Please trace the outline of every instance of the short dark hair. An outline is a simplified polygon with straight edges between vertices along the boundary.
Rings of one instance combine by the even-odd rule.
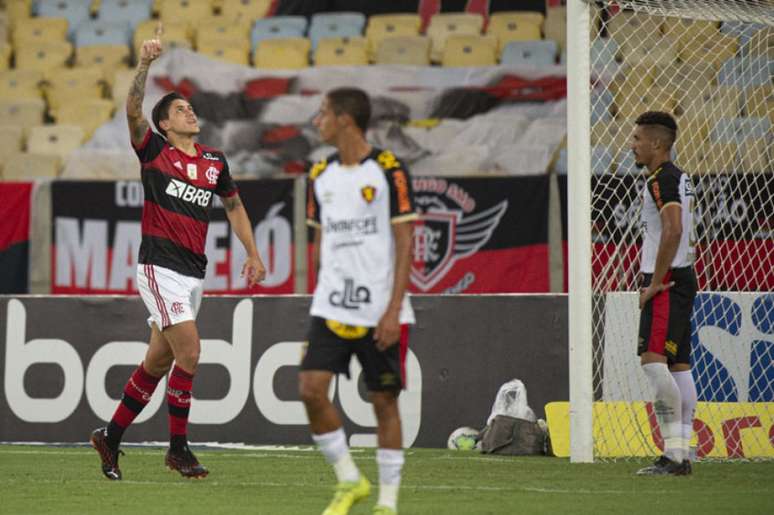
[[[636,125],[650,126],[656,128],[661,134],[669,150],[676,139],[677,131],[677,124],[674,118],[670,113],[659,111],[649,111],[639,115],[635,122]]]
[[[365,133],[367,130],[371,115],[371,105],[369,96],[366,92],[358,88],[351,88],[344,87],[331,90],[326,95],[332,109],[337,115],[346,114],[350,115],[353,119],[356,125]]]
[[[166,138],[167,135],[165,130],[160,127],[160,122],[169,118],[169,108],[174,100],[182,100],[188,102],[187,98],[177,92],[170,92],[160,99],[155,105],[152,111],[152,120],[154,125],[159,133]]]

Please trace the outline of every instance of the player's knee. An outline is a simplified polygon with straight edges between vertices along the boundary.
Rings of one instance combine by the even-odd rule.
[[[302,401],[307,405],[317,405],[327,401],[327,389],[323,388],[319,385],[302,377],[299,383],[299,394]]]
[[[376,416],[379,420],[394,418],[399,416],[398,405],[398,400],[397,396],[390,392],[375,392],[371,394],[370,399],[373,405]]]

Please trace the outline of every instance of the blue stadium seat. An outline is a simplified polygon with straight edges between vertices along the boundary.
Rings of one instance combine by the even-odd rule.
[[[258,42],[266,39],[270,39],[300,37],[304,37],[307,26],[307,19],[303,16],[275,16],[269,18],[259,19],[255,21],[251,31],[251,46],[254,50]]]
[[[723,85],[732,85],[744,88],[767,85],[771,83],[771,78],[774,73],[774,61],[765,56],[743,56],[732,57],[722,64],[718,73],[718,84]]]
[[[721,33],[727,34],[738,38],[739,40],[740,46],[744,45],[752,36],[755,33],[759,30],[766,28],[766,25],[752,23],[754,24],[737,21],[724,21],[720,28]]]
[[[591,106],[592,110],[591,117],[591,124],[593,125],[600,121],[609,121],[612,117],[610,109],[614,99],[612,93],[608,90],[596,89],[591,92]]]
[[[65,18],[68,22],[68,37],[72,37],[80,23],[90,18],[91,0],[39,0],[36,4],[34,11],[38,16],[43,17]]]
[[[509,42],[503,51],[501,58],[501,64],[515,65],[534,66],[538,67],[555,64],[558,47],[556,42],[551,40],[541,40],[539,41],[513,41]]]
[[[736,118],[720,118],[710,130],[710,138],[712,142],[721,143],[737,142],[737,127]]]
[[[611,38],[596,38],[591,45],[591,53],[590,57],[592,70],[596,75],[602,73],[612,75],[616,73],[620,66],[620,52],[619,45]]]
[[[312,48],[316,49],[318,43],[322,38],[343,37],[349,38],[358,37],[362,35],[362,27],[355,25],[341,24],[336,22],[328,23],[318,23],[316,24],[313,22],[309,30],[309,37],[312,43]]]
[[[120,20],[129,24],[133,30],[141,22],[151,18],[152,14],[153,0],[101,0],[98,13],[98,19],[105,21],[115,21]]]
[[[78,47],[94,45],[130,45],[131,41],[131,32],[130,28],[126,23],[95,20],[86,20],[80,24],[75,34],[75,46]]]
[[[619,152],[617,158],[616,175],[624,175],[628,174],[635,175],[641,173],[641,170],[636,167],[636,163],[632,152],[628,149],[624,149]],[[602,165],[607,156],[603,155],[599,155],[595,156],[592,152],[592,163],[594,163],[597,158],[603,161],[599,163]],[[605,171],[600,169],[601,170],[594,170],[594,173],[602,173]],[[594,147],[595,149],[600,147]]]
[[[316,25],[329,25],[333,24],[354,26],[358,28],[361,34],[365,26],[366,17],[363,13],[357,12],[331,12],[329,13],[319,13],[312,16],[311,21],[310,32]]]

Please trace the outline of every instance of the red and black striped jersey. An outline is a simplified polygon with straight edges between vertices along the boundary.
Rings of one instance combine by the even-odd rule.
[[[213,193],[223,197],[230,197],[237,194],[237,188],[230,174],[228,164],[223,152],[195,143],[196,156],[190,156],[170,145],[164,138],[149,129],[141,144],[133,147],[141,163],[141,175],[144,192],[144,203],[141,226],[142,240],[139,252],[139,263],[158,265],[188,276],[204,278],[207,261],[204,251],[209,221],[209,214],[213,200]]]

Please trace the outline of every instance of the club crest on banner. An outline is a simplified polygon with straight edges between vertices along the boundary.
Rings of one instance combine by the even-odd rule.
[[[508,206],[508,201],[504,200],[493,206],[480,211],[476,210],[476,201],[461,187],[444,179],[419,178],[413,180],[416,206],[419,213],[419,218],[414,227],[412,254],[411,282],[422,291],[427,291],[434,287],[451,269],[456,262],[477,252],[491,237]]]

